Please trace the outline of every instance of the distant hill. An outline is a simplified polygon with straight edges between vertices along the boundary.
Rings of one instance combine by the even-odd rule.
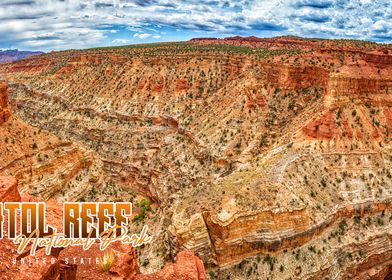
[[[31,56],[43,54],[43,52],[38,52],[24,51],[20,51],[16,49],[12,50],[10,50],[0,51],[0,63],[11,62],[15,61]]]

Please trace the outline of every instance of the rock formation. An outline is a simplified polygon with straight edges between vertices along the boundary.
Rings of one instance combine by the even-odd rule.
[[[9,118],[11,114],[8,104],[7,88],[5,84],[0,83],[0,125],[4,124]]]
[[[10,177],[0,177],[0,201],[19,202],[21,199],[19,192],[17,188],[17,180],[13,177],[8,176]]]
[[[20,189],[23,193],[27,193],[47,199],[52,198],[57,198],[61,200],[77,200],[87,193],[93,188],[97,188],[103,184],[102,169],[102,163],[92,151],[85,150],[81,146],[66,140],[62,140],[39,129],[34,128],[11,116],[8,104],[7,91],[7,87],[4,83],[0,83],[0,115],[2,116],[0,124],[0,137],[1,141],[0,150],[0,175],[11,175],[16,177],[19,182]]]
[[[200,259],[191,252],[182,252],[177,255],[177,264],[167,264],[163,270],[152,275],[143,275],[139,273],[136,255],[133,249],[130,245],[124,245],[117,243],[113,243],[107,250],[115,253],[116,257],[114,264],[111,266],[109,272],[103,272],[98,269],[96,262],[97,256],[105,253],[100,251],[98,244],[94,244],[90,250],[85,251],[80,247],[70,247],[63,249],[53,249],[52,254],[48,256],[42,249],[39,248],[35,256],[31,256],[28,250],[20,255],[16,254],[16,246],[11,240],[4,238],[0,247],[0,271],[3,279],[13,279],[17,280],[28,279],[46,280],[53,279],[62,279],[66,280],[81,279],[145,280],[154,279],[176,280],[178,279],[201,280],[205,279],[205,273],[204,266]],[[0,176],[0,202],[36,202],[41,200],[27,195],[20,196],[16,179],[13,177],[6,177]],[[55,227],[60,233],[62,230],[62,205],[53,200],[46,202],[46,223]],[[4,232],[7,232],[8,223],[5,223],[5,228]],[[77,260],[77,264],[73,263]]]
[[[382,279],[391,273],[392,233],[391,223],[392,179],[391,170],[392,88],[392,53],[389,45],[345,40],[323,40],[286,37],[267,39],[233,37],[224,39],[195,39],[188,42],[117,48],[56,52],[0,66],[0,75],[10,83],[10,103],[15,115],[27,123],[69,141],[81,149],[70,162],[74,163],[88,150],[102,162],[102,169],[114,188],[101,194],[107,199],[129,200],[132,192],[145,195],[158,206],[156,211],[138,216],[134,223],[141,221],[154,225],[156,242],[140,251],[141,272],[153,272],[182,251],[190,249],[207,264],[209,279]],[[163,277],[184,273],[170,264],[160,272],[147,277]],[[67,197],[67,187],[64,195],[56,195],[36,182],[26,185],[26,191],[38,186],[49,197]],[[61,193],[62,181],[53,189]],[[83,162],[74,167],[78,170],[86,166]],[[48,174],[48,166],[39,173]],[[12,170],[5,165],[2,170]]]

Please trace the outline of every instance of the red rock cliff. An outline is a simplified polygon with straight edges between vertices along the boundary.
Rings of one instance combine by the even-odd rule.
[[[17,186],[17,181],[14,177],[8,176],[3,176],[5,177],[0,177],[0,201],[3,202],[17,202],[21,201],[21,197],[18,191]]]
[[[10,115],[10,110],[8,107],[7,88],[6,84],[0,82],[0,125],[7,121],[9,118],[11,114]]]

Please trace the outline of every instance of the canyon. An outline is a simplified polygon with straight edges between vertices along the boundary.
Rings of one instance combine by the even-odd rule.
[[[384,279],[392,272],[392,145],[392,49],[389,45],[349,40],[327,40],[280,37],[268,39],[232,37],[227,39],[204,38],[181,42],[54,52],[0,65],[0,78],[8,83],[8,95],[5,84],[0,84],[0,151],[0,175],[17,177],[20,193],[45,200],[66,201],[125,201],[147,199],[152,207],[135,218],[134,227],[140,227],[142,223],[150,224],[155,243],[134,251],[142,274],[153,273],[149,279],[164,279],[164,275],[199,275],[183,279],[202,279],[203,263],[210,279]],[[164,265],[168,260],[174,261],[177,255],[177,264]],[[183,272],[175,272],[178,266],[183,268]]]

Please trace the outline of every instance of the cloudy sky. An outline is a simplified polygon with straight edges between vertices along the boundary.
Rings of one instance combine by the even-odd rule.
[[[222,37],[236,35],[266,37],[282,35],[295,35],[307,37],[338,38],[350,38],[370,40],[380,42],[392,42],[392,1],[388,0],[239,0],[235,1],[223,0],[77,0],[0,0],[0,49],[18,48],[24,50],[56,50],[153,42],[187,40],[194,37]]]

